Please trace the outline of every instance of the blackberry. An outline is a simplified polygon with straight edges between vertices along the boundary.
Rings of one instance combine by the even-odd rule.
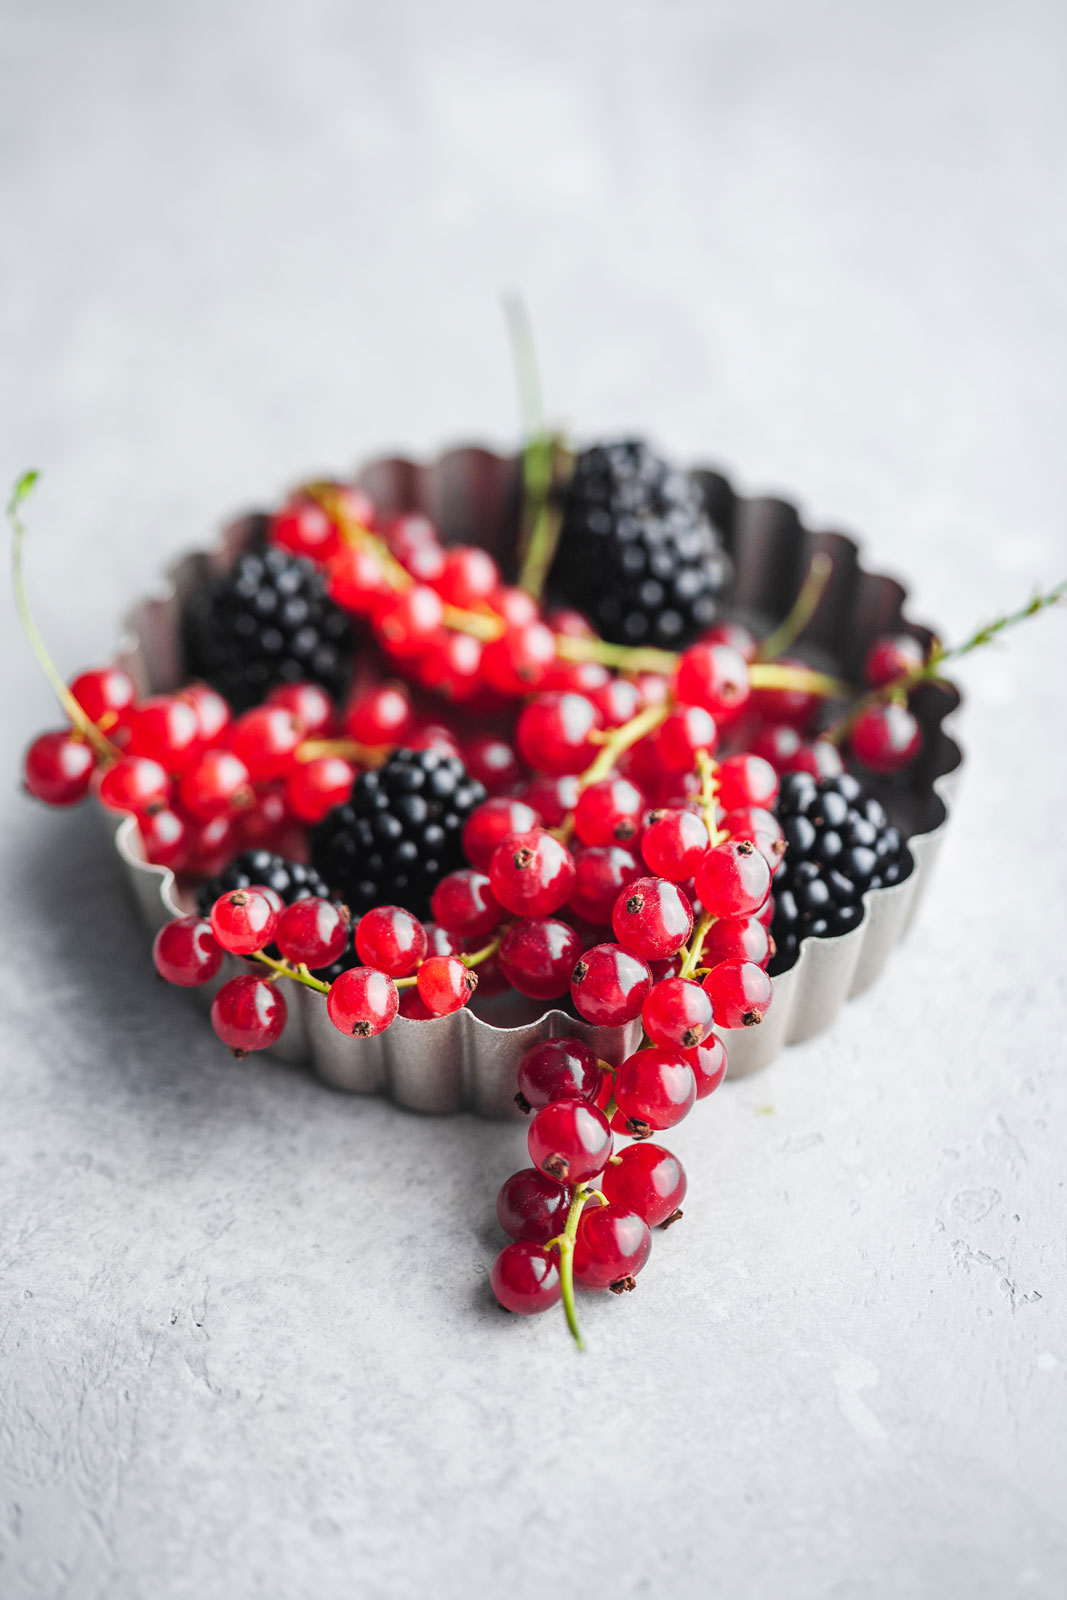
[[[862,897],[868,890],[901,882],[912,872],[912,858],[900,831],[890,823],[881,804],[849,773],[818,781],[806,772],[783,775],[776,809],[787,847],[783,863],[773,882],[774,914],[771,932],[777,949],[768,969],[773,977],[795,965],[803,938],[841,935],[858,925],[863,915]]]
[[[400,904],[420,918],[429,916],[429,896],[440,879],[463,864],[461,833],[466,816],[487,796],[482,784],[469,777],[460,758],[435,749],[415,751],[402,749],[394,751],[380,769],[363,772],[355,781],[349,801],[333,810],[311,833],[311,855],[315,868],[356,916],[379,904]]]
[[[585,611],[605,639],[627,645],[650,645],[670,649],[684,648],[715,621],[733,569],[709,518],[699,486],[691,475],[672,468],[641,441],[596,446],[581,454],[564,495],[562,532],[549,583],[558,598]]]
[[[258,542],[239,556],[228,574],[209,580],[187,602],[182,624],[188,675],[203,678],[241,712],[262,701],[268,691],[279,683],[312,680],[320,684],[337,699],[343,695],[349,681],[354,640],[348,617],[328,596],[325,575],[313,562]]]
[[[287,906],[306,898],[331,898],[328,887],[312,866],[293,861],[264,849],[252,849],[234,858],[219,875],[201,884],[196,891],[197,906],[201,915],[208,915],[216,899],[229,890],[246,888],[254,884],[273,888]],[[348,948],[329,967],[315,970],[314,975],[324,982],[332,982],[342,971],[358,963],[354,948],[353,931],[349,934]],[[272,945],[266,952],[276,958],[281,953]]]

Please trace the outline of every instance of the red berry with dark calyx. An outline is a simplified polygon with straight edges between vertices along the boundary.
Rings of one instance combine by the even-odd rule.
[[[502,1230],[512,1238],[544,1244],[562,1232],[566,1222],[571,1197],[568,1190],[535,1168],[524,1168],[510,1177],[501,1188],[497,1200],[497,1216]]]
[[[539,775],[527,781],[520,790],[520,797],[538,814],[541,824],[547,828],[555,828],[562,824],[577,803],[579,792],[577,776],[568,774],[555,776]]]
[[[424,584],[414,584],[381,607],[375,618],[375,631],[388,651],[399,660],[413,659],[422,655],[441,638],[445,605],[436,590]]]
[[[706,912],[717,917],[749,916],[764,903],[770,890],[771,872],[769,865],[752,840],[744,839],[731,839],[725,843],[708,850],[698,866],[695,877],[696,893]]]
[[[246,809],[255,802],[248,770],[243,761],[232,752],[222,748],[213,748],[203,752],[182,776],[178,790],[179,800],[184,811],[196,821],[207,822],[218,816]]]
[[[727,813],[719,819],[719,831],[730,836],[731,841],[748,840],[754,844],[767,863],[772,875],[777,871],[785,852],[785,845],[780,824],[774,815],[759,808],[750,807]]]
[[[609,1203],[636,1212],[650,1228],[666,1227],[681,1217],[681,1206],[687,1191],[686,1174],[678,1158],[663,1147],[650,1141],[640,1141],[624,1148],[608,1166],[598,1184]]]
[[[717,772],[717,801],[725,811],[751,806],[767,809],[773,806],[779,788],[777,774],[773,765],[758,755],[743,753],[728,757],[720,763]]]
[[[626,1132],[635,1138],[646,1138],[650,1133],[674,1126],[688,1114],[696,1100],[696,1078],[689,1063],[680,1050],[652,1047],[639,1050],[625,1060],[616,1072],[615,1099]]]
[[[285,803],[290,814],[306,824],[314,824],[320,821],[332,810],[348,800],[358,770],[352,763],[336,755],[327,755],[307,761],[297,761],[290,772],[285,791]]]
[[[367,967],[355,967],[342,972],[332,983],[326,998],[328,1016],[334,1026],[342,1033],[359,1038],[373,1037],[384,1031],[395,1020],[399,1007],[399,995],[392,978],[383,972]]]
[[[413,973],[428,954],[451,954],[454,946],[446,950],[430,950],[429,936],[425,927],[411,912],[400,906],[380,906],[369,910],[360,918],[355,931],[355,948],[360,960],[365,966],[377,969],[393,978],[408,976]]]
[[[568,993],[571,973],[582,951],[582,939],[569,925],[553,918],[526,918],[516,922],[504,933],[498,957],[507,981],[522,994],[536,999],[553,999]]]
[[[147,699],[125,714],[129,732],[125,747],[127,753],[147,757],[158,762],[172,775],[179,776],[196,759],[201,747],[200,720],[193,706],[184,697],[160,695]]]
[[[675,670],[675,690],[678,700],[683,704],[701,706],[715,717],[732,716],[741,710],[750,696],[748,666],[743,656],[729,645],[702,642],[694,645],[682,653]]]
[[[284,1030],[287,1018],[286,1002],[277,985],[251,975],[241,975],[225,982],[215,995],[211,1008],[211,1019],[215,1032],[235,1056],[242,1057],[250,1052],[267,1048],[276,1043]]]
[[[438,883],[433,892],[431,903],[434,918],[441,926],[470,940],[483,938],[494,931],[506,914],[493,892],[487,875],[469,868],[450,873]]]
[[[447,1015],[462,1009],[469,1001],[478,983],[477,974],[456,957],[449,956],[427,958],[419,967],[417,973],[418,990],[427,1007],[436,1015]]]
[[[863,677],[868,687],[879,688],[917,672],[925,665],[926,654],[923,646],[918,639],[906,634],[880,636],[870,647],[864,660]]]
[[[849,741],[852,754],[869,770],[880,775],[891,775],[909,765],[918,754],[922,743],[922,733],[918,722],[906,706],[891,702],[869,707],[860,714],[852,728]]]
[[[96,784],[96,797],[105,808],[118,812],[131,812],[139,816],[167,804],[171,793],[171,781],[167,772],[160,763],[150,758],[139,756],[125,756],[102,771]]]
[[[508,795],[520,780],[524,769],[512,744],[505,738],[490,734],[480,734],[467,739],[463,744],[462,757],[470,777],[482,783],[490,796]],[[536,824],[538,817],[534,817],[508,831],[522,831]]]
[[[594,1050],[582,1040],[572,1037],[559,1037],[540,1042],[526,1051],[519,1065],[517,1102],[523,1110],[538,1109],[555,1101],[574,1100],[594,1104],[602,1086],[603,1073]]]
[[[704,989],[711,1000],[716,1027],[727,1029],[759,1025],[770,1006],[772,997],[772,983],[766,972],[752,962],[732,960],[720,963],[713,967],[704,979]]]
[[[642,875],[640,863],[631,851],[620,846],[593,846],[580,851],[575,858],[575,880],[567,903],[574,913],[597,928],[609,925],[615,903],[621,890]]]
[[[145,860],[151,864],[179,871],[183,869],[190,855],[193,836],[189,823],[164,803],[157,808],[150,809],[137,818],[137,825]]]
[[[521,800],[509,797],[500,796],[486,800],[471,812],[463,826],[462,841],[464,853],[471,866],[481,872],[487,872],[497,846],[510,837],[535,830],[539,822],[539,817],[532,807]],[[477,775],[468,764],[468,771],[473,777]]]
[[[516,1240],[504,1248],[497,1257],[491,1272],[491,1287],[496,1298],[504,1309],[519,1315],[541,1314],[559,1303],[562,1291],[557,1257],[539,1244],[528,1240]]]
[[[156,970],[167,982],[182,987],[196,987],[207,983],[218,973],[223,960],[223,952],[212,932],[210,924],[206,918],[191,915],[176,919],[164,925],[156,935],[153,945],[153,958]]]
[[[685,883],[691,879],[710,842],[707,829],[702,819],[690,811],[679,809],[658,809],[647,814],[641,840],[641,852],[650,871],[675,883]]]
[[[690,902],[679,886],[663,878],[642,877],[625,887],[620,893],[613,908],[612,923],[616,938],[623,948],[647,961],[666,959],[688,942],[693,926],[693,915]]]
[[[484,647],[477,638],[462,632],[449,632],[425,654],[418,665],[422,681],[453,701],[462,702],[472,698],[484,687],[482,669]]]
[[[284,908],[280,914],[275,940],[283,957],[292,963],[314,969],[324,967],[339,959],[347,948],[350,929],[350,917],[346,909],[332,902],[317,898],[306,898]]]
[[[533,620],[511,626],[486,646],[482,660],[486,680],[496,689],[505,695],[523,695],[537,690],[545,680],[556,655],[555,639],[550,630],[540,621]]]
[[[131,677],[120,668],[108,667],[80,673],[69,685],[71,694],[91,721],[107,732],[134,703],[137,690]]]
[[[287,777],[295,764],[295,753],[304,737],[303,730],[290,711],[281,706],[262,705],[246,712],[235,721],[232,732],[231,745],[234,752],[245,764],[253,780],[257,783]]]
[[[719,1037],[713,1033],[700,1045],[683,1052],[693,1071],[697,1087],[697,1100],[706,1098],[720,1086],[727,1074],[727,1056],[725,1047]]]
[[[594,846],[629,843],[639,833],[645,805],[645,797],[639,789],[626,778],[613,777],[592,784],[581,791],[574,813],[575,833],[584,844]]]
[[[217,899],[211,910],[210,918],[213,934],[222,947],[233,954],[248,955],[261,950],[274,939],[279,919],[278,910],[265,891],[254,888],[231,890]]]
[[[290,714],[308,739],[326,738],[333,733],[336,722],[336,713],[331,697],[319,684],[311,682],[277,684],[267,695],[264,704],[279,707]]]
[[[607,1121],[601,1112],[583,1101],[562,1100],[552,1102],[536,1111],[529,1126],[527,1142],[531,1160],[536,1168],[562,1185],[572,1186],[587,1181],[602,1172],[612,1152],[613,1137]]]
[[[680,977],[673,977],[654,984],[642,1007],[642,1021],[646,1034],[654,1045],[674,1049],[690,1049],[703,1042],[711,1031],[713,1018],[711,1002],[699,983]]]
[[[732,919],[718,919],[712,924],[704,940],[702,958],[704,965],[713,966],[726,960],[746,960],[765,968],[774,950],[767,925],[759,919],[758,913],[749,917]]]
[[[648,1224],[636,1211],[616,1204],[602,1206],[586,1206],[579,1219],[573,1257],[574,1278],[584,1289],[609,1290],[618,1293],[634,1289],[636,1277],[649,1259],[652,1241]]]
[[[583,1019],[597,1026],[620,1026],[639,1017],[645,997],[652,985],[652,974],[646,962],[615,944],[604,943],[587,950],[576,964],[571,977],[571,993],[574,1004]]]
[[[392,682],[387,682],[359,692],[350,699],[344,713],[344,731],[350,738],[371,747],[402,744],[412,727],[414,719],[410,696],[404,685]]]
[[[528,916],[549,915],[566,904],[575,878],[575,864],[568,848],[552,835],[542,830],[532,830],[505,840],[495,850],[490,863],[489,876],[492,891],[500,905],[516,915]]]
[[[592,736],[601,730],[602,717],[590,699],[577,693],[545,693],[537,696],[525,705],[518,718],[516,733],[520,752],[529,765],[537,771],[551,775],[574,775],[582,772],[592,763],[598,748]]]
[[[681,704],[671,711],[655,733],[656,754],[664,769],[672,773],[686,773],[694,769],[698,752],[712,753],[718,744],[718,730],[712,715],[704,708],[695,705]]]

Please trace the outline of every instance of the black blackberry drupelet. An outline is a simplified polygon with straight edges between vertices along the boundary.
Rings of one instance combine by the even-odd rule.
[[[258,885],[273,888],[287,906],[309,897],[331,899],[329,889],[312,866],[293,861],[264,849],[252,849],[234,858],[220,874],[198,886],[196,894],[198,911],[207,916],[217,898],[228,891]],[[357,963],[351,929],[347,949],[328,967],[314,970],[320,981],[330,982],[343,971]],[[280,953],[272,945],[267,952],[276,958]]]
[[[684,648],[716,620],[733,568],[709,519],[698,484],[690,474],[672,468],[641,441],[595,446],[581,454],[564,494],[562,531],[549,585],[558,598],[586,612],[604,638],[619,644]]]
[[[238,713],[258,703],[279,683],[311,680],[320,684],[336,698],[341,698],[349,681],[354,640],[348,616],[328,597],[325,575],[313,562],[258,542],[238,557],[229,573],[208,581],[188,600],[182,623],[188,675],[201,677],[222,694]]]
[[[459,758],[434,749],[416,751],[395,750],[381,768],[363,773],[355,780],[349,802],[333,810],[311,833],[311,853],[314,867],[356,916],[379,904],[399,904],[423,919],[429,915],[430,893],[443,876],[463,865],[461,830],[468,815],[487,795],[482,785],[468,775]]]
[[[862,896],[867,890],[894,884],[906,878],[912,870],[912,858],[900,831],[890,823],[880,802],[868,793],[851,773],[818,781],[805,772],[783,775],[776,810],[788,846],[780,869],[773,880],[774,918],[771,931],[777,950],[767,970],[775,977],[795,965],[803,938],[840,935],[857,926],[862,917]]]

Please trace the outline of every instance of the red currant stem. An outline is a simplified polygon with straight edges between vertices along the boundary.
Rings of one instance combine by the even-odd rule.
[[[285,961],[279,962],[260,951],[253,953],[251,958],[270,968],[276,977],[283,977],[292,979],[323,994],[328,993],[331,986],[313,977],[304,965],[296,967]]]
[[[13,487],[7,509],[7,515],[12,528],[12,581],[17,612],[25,635],[44,674],[71,722],[90,744],[100,760],[110,761],[118,759],[121,753],[100,731],[74,697],[53,662],[31,613],[25,587],[23,564],[23,550],[25,531],[19,512],[20,506],[28,500],[39,478],[37,470],[30,470],[22,474]]]
[[[701,777],[701,788],[700,803],[704,822],[708,831],[710,844],[713,847],[725,841],[729,836],[717,827],[716,806],[718,786],[718,765],[706,750],[701,750],[696,753],[697,766]]]
[[[567,1324],[578,1350],[584,1351],[585,1347],[578,1324],[575,1306],[573,1275],[573,1254],[578,1225],[583,1210],[592,1191],[584,1184],[580,1184],[575,1189],[563,1232],[558,1238],[562,1300]]]
[[[674,652],[648,647],[631,647],[610,643],[595,636],[556,635],[557,654],[562,658],[573,661],[595,661],[619,671],[670,674],[676,666],[678,657]]]
[[[756,660],[763,662],[774,661],[785,652],[804,631],[818,607],[831,576],[833,564],[828,554],[818,550],[813,555],[790,610],[776,628],[761,641]]]
[[[809,668],[789,666],[774,662],[753,662],[749,668],[749,681],[752,689],[776,689],[795,690],[824,698],[847,699],[853,692],[852,685],[830,675]]]
[[[679,977],[688,978],[692,976],[699,963],[705,939],[716,918],[709,913],[705,913],[695,927],[680,968]]]
[[[391,745],[367,746],[353,739],[309,739],[300,744],[295,751],[295,759],[302,763],[329,756],[338,756],[367,768],[381,767],[395,747]]]
[[[621,754],[657,727],[668,715],[671,706],[666,704],[647,707],[628,721],[600,736],[601,749],[594,761],[577,779],[579,792],[609,775]],[[570,811],[556,828],[548,830],[563,843],[569,842],[574,830],[574,814]]]
[[[528,507],[532,503],[534,509],[525,513],[530,526],[518,579],[519,586],[537,600],[541,598],[555,557],[562,529],[563,508],[553,490],[565,474],[557,467],[557,463],[573,462],[573,458],[552,437],[548,442],[548,472],[547,485],[539,491],[539,499],[533,499],[528,476],[525,493]],[[524,460],[534,451],[541,452],[544,447],[542,441],[536,440],[525,449]]]
[[[1004,631],[1067,599],[1067,579],[1045,591],[1036,593],[1028,603],[1014,612],[1003,614],[989,623],[980,626],[959,645],[948,647],[936,643],[928,658],[921,666],[857,698],[836,721],[820,736],[839,745],[847,736],[862,713],[873,706],[890,700],[905,701],[910,690],[921,681],[941,681],[940,667],[947,661],[959,659],[992,642]]]
[[[473,968],[487,960],[499,950],[505,934],[511,924],[510,922],[499,930],[492,940],[476,951],[468,954],[460,954],[459,958],[467,968]]]
[[[609,1073],[614,1077],[617,1073],[617,1069],[609,1063],[599,1057],[597,1064],[601,1071]]]

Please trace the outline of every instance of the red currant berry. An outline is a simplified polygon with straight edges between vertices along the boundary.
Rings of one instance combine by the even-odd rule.
[[[511,627],[521,627],[539,618],[539,609],[537,601],[525,590],[515,586],[500,585],[490,598],[491,609]]]
[[[477,638],[462,632],[448,632],[418,663],[422,681],[439,693],[457,702],[473,698],[482,686],[482,666],[484,647]]]
[[[392,978],[403,977],[412,974],[431,948],[426,928],[410,911],[398,906],[382,906],[371,909],[362,916],[356,926],[355,947],[360,960],[365,966],[378,969]],[[438,950],[429,953],[452,953]]]
[[[760,967],[749,961],[730,960],[715,965],[704,979],[704,988],[711,1000],[716,1026],[726,1029],[759,1025],[770,1006],[772,997],[772,985],[769,977]]]
[[[326,562],[327,586],[331,598],[343,609],[357,615],[371,615],[394,594],[381,556],[373,549],[359,545],[345,545],[333,553]]]
[[[535,620],[511,627],[487,645],[482,660],[486,680],[501,693],[508,695],[523,695],[537,690],[545,680],[549,668],[555,659],[556,648],[554,636],[542,622]]]
[[[666,809],[649,812],[641,841],[641,850],[646,866],[655,874],[676,883],[684,883],[692,878],[699,862],[709,847],[709,836],[704,822],[691,811]]]
[[[265,704],[278,707],[288,712],[299,726],[305,738],[324,738],[331,735],[335,726],[335,710],[331,696],[316,682],[297,682],[278,685],[267,694]]]
[[[605,729],[618,727],[634,718],[645,704],[639,686],[632,681],[621,678],[611,678],[608,682],[591,691],[589,697],[599,712]]]
[[[102,772],[96,786],[97,799],[109,810],[141,815],[151,810],[165,805],[170,797],[171,781],[165,769],[156,760],[139,756],[125,756]]]
[[[803,728],[808,724],[819,705],[819,697],[810,691],[796,688],[763,688],[753,696],[754,707],[764,719],[772,723],[786,723],[796,728]],[[805,662],[792,658],[782,657],[779,664],[784,667],[808,670]]]
[[[197,718],[200,748],[205,749],[218,743],[234,719],[229,705],[222,695],[205,683],[194,682],[187,685],[178,692],[178,698],[191,706]]]
[[[795,729],[783,724],[771,724],[761,728],[752,739],[752,752],[768,762],[779,773],[788,770],[788,762],[802,746],[801,736]]]
[[[126,672],[116,667],[81,672],[70,684],[70,692],[92,722],[104,726],[105,732],[134,704],[136,693],[134,682]]]
[[[555,634],[575,638],[586,638],[595,637],[595,631],[588,619],[578,610],[567,608],[553,608],[546,616],[546,622]]]
[[[265,892],[255,888],[230,891],[219,897],[213,906],[210,915],[212,931],[219,944],[226,950],[238,955],[248,955],[262,949],[274,939],[279,919],[278,911]]]
[[[910,635],[900,634],[891,636],[883,636],[875,640],[866,654],[863,669],[864,681],[873,688],[878,688],[919,671],[925,663],[925,650],[919,640]]]
[[[283,957],[292,963],[314,969],[324,967],[339,959],[347,948],[351,922],[348,910],[321,898],[306,898],[282,909],[278,924],[275,939]]]
[[[391,515],[381,523],[382,531],[391,551],[402,561],[414,551],[438,545],[438,533],[435,525],[424,513],[408,511]]]
[[[152,809],[136,819],[145,860],[151,864],[179,871],[186,865],[192,846],[192,831],[188,823],[165,804]]]
[[[577,915],[597,928],[610,923],[613,908],[621,890],[641,876],[640,864],[632,852],[620,846],[593,846],[579,852],[575,859],[576,876],[567,904]]]
[[[520,752],[531,767],[551,775],[569,775],[581,773],[591,764],[598,749],[591,736],[601,728],[602,718],[592,701],[580,694],[555,692],[539,695],[525,705],[518,718],[516,733]]]
[[[749,697],[750,689],[747,663],[739,652],[727,645],[715,643],[697,643],[682,653],[675,672],[675,693],[680,703],[702,707],[714,716],[737,714]]]
[[[444,605],[437,591],[424,584],[416,584],[397,595],[377,612],[376,632],[392,655],[401,660],[416,658],[439,641],[443,623]]]
[[[674,1126],[689,1113],[696,1099],[696,1079],[689,1062],[679,1050],[654,1047],[638,1050],[619,1066],[615,1082],[615,1099],[626,1131],[635,1138],[647,1137],[649,1133]]]
[[[463,745],[462,758],[470,777],[482,783],[491,796],[508,796],[522,776],[523,769],[515,750],[507,740],[497,735],[481,734],[467,739]],[[509,831],[523,831],[537,822],[536,816],[531,821]]]
[[[543,1244],[564,1230],[570,1203],[569,1190],[534,1168],[525,1168],[511,1176],[502,1186],[497,1199],[497,1218],[504,1232],[514,1239],[523,1239]]]
[[[767,966],[773,948],[767,927],[755,914],[747,918],[719,919],[713,923],[705,938],[702,955],[705,965],[714,966],[724,961],[739,960],[752,962],[761,967]]]
[[[338,528],[321,504],[309,496],[297,494],[270,519],[270,538],[273,544],[294,554],[321,561],[332,555],[338,546]]]
[[[751,915],[764,903],[770,890],[771,872],[767,862],[752,840],[732,838],[725,843],[708,850],[699,864],[695,877],[696,893],[706,912],[717,917],[734,917]]]
[[[861,713],[851,729],[850,747],[854,756],[871,771],[881,775],[889,775],[899,771],[911,763],[918,753],[922,743],[922,734],[918,722],[906,706],[892,703],[871,706]]]
[[[681,1217],[680,1207],[687,1190],[686,1176],[680,1160],[663,1147],[648,1141],[641,1141],[626,1147],[609,1164],[598,1184],[610,1204],[636,1212],[650,1228],[666,1226]]]
[[[709,628],[701,637],[700,643],[727,646],[738,653],[748,664],[754,661],[759,651],[759,642],[751,630],[742,624],[727,620],[722,620]]]
[[[678,706],[670,712],[656,733],[656,753],[661,764],[668,772],[677,773],[689,772],[695,766],[697,751],[712,752],[717,746],[718,730],[710,713],[700,706],[686,704]]]
[[[453,546],[445,551],[443,569],[436,588],[444,600],[459,608],[468,609],[480,602],[488,600],[500,584],[500,574],[495,562],[485,550],[475,546]]]
[[[504,911],[491,889],[489,876],[471,869],[461,869],[442,878],[434,889],[431,902],[434,919],[443,927],[470,940],[478,940],[493,932],[504,918]]]
[[[779,770],[783,772],[807,771],[818,780],[840,776],[845,767],[838,748],[827,739],[817,738],[810,742],[801,742],[793,753],[785,759]]]
[[[747,807],[770,808],[777,797],[779,785],[775,768],[760,756],[746,753],[729,757],[720,763],[717,774],[717,797],[719,805],[726,811]]]
[[[291,815],[308,824],[314,824],[320,821],[332,810],[348,800],[358,770],[348,761],[338,756],[330,755],[307,761],[298,761],[293,768],[286,784],[285,797],[286,806]]]
[[[287,1018],[286,1000],[276,985],[252,975],[241,975],[225,982],[214,997],[211,1008],[211,1020],[216,1034],[229,1047],[235,1056],[242,1057],[252,1051],[268,1048],[278,1040],[284,1030]]]
[[[157,973],[169,983],[183,987],[196,987],[209,982],[218,972],[223,960],[223,952],[214,937],[208,919],[192,915],[176,919],[164,925],[156,935],[153,946],[153,958]]]
[[[128,753],[143,756],[159,762],[169,772],[178,776],[197,758],[201,745],[199,717],[193,705],[182,696],[160,696],[147,699],[127,713],[129,736],[125,747]]]
[[[647,963],[617,945],[604,943],[587,950],[575,966],[571,980],[572,999],[580,1015],[593,1025],[612,1027],[630,1022],[638,1016],[652,983],[652,975]]]
[[[727,1073],[727,1053],[721,1039],[712,1033],[702,1044],[683,1052],[693,1071],[697,1086],[697,1099],[704,1099],[721,1085]]]
[[[590,698],[610,681],[610,673],[606,667],[594,661],[571,661],[557,659],[548,671],[544,685],[546,690],[564,693],[576,693]]]
[[[327,1010],[331,1022],[341,1033],[360,1038],[368,1038],[381,1033],[394,1021],[399,1008],[398,992],[391,977],[381,971],[363,966],[346,969],[332,983],[326,998]]]
[[[579,1219],[573,1257],[574,1280],[587,1289],[599,1290],[610,1289],[618,1293],[634,1288],[634,1279],[646,1263],[651,1252],[651,1235],[648,1225],[637,1212],[615,1204],[603,1206],[586,1206]]]
[[[682,890],[669,880],[642,876],[621,891],[613,908],[612,925],[617,940],[626,950],[647,960],[664,960],[686,944],[692,932],[693,918],[690,902]]]
[[[233,723],[232,750],[244,762],[253,780],[259,782],[287,777],[295,764],[295,753],[305,735],[291,712],[280,706],[261,705],[243,714]]]
[[[501,796],[486,800],[472,811],[463,827],[462,840],[464,854],[473,867],[480,872],[487,872],[495,849],[506,839],[515,835],[530,832],[538,827],[539,817],[532,807],[517,799]],[[468,770],[472,776],[476,775],[468,764]]]
[[[467,952],[467,942],[459,936],[432,922],[425,922],[422,924],[427,940],[425,956],[446,955],[459,955]]]
[[[358,693],[349,702],[344,713],[344,726],[346,734],[353,739],[368,746],[395,745],[403,741],[412,728],[413,714],[410,696],[404,685],[391,682],[377,685]]]
[[[29,793],[46,804],[57,806],[70,806],[87,797],[94,769],[94,756],[91,748],[79,735],[63,730],[43,733],[33,741],[27,750],[24,767],[24,783]]]
[[[531,1240],[516,1240],[504,1248],[497,1257],[491,1272],[491,1287],[496,1298],[503,1308],[518,1315],[540,1314],[558,1304],[562,1293],[558,1262],[555,1256]]]
[[[538,815],[543,826],[547,828],[554,828],[561,825],[577,804],[579,792],[577,777],[573,775],[546,776],[542,775],[531,779],[522,786],[520,796]]]
[[[712,1004],[698,982],[680,977],[673,977],[654,984],[642,1007],[642,1021],[646,1033],[653,1044],[665,1048],[690,1049],[703,1042],[712,1029]]]
[[[190,841],[189,854],[185,864],[185,870],[191,877],[202,878],[213,877],[223,870],[237,851],[234,818],[222,816],[194,830]]]
[[[523,1110],[537,1109],[555,1101],[572,1100],[595,1103],[602,1085],[603,1073],[594,1050],[582,1040],[572,1037],[561,1037],[542,1041],[526,1051],[519,1065],[517,1102]]]
[[[573,1186],[594,1177],[604,1169],[612,1152],[613,1137],[607,1121],[601,1112],[583,1101],[559,1099],[536,1110],[528,1129],[528,1147],[532,1163],[538,1169],[561,1184]]]
[[[478,983],[478,975],[455,956],[434,956],[422,962],[418,969],[417,978],[419,992],[428,1008],[436,1015],[446,1015],[462,1009],[469,1001]]]
[[[575,832],[582,842],[591,846],[625,844],[638,834],[645,805],[645,798],[640,790],[626,778],[612,777],[592,784],[581,791],[574,813]]]
[[[504,933],[499,952],[500,962],[507,981],[522,994],[536,999],[552,999],[568,993],[571,972],[582,951],[582,939],[569,925],[552,918],[535,917],[517,921]]]
[[[181,778],[178,793],[183,810],[196,821],[207,822],[218,816],[238,811],[251,805],[254,800],[248,769],[238,756],[223,748],[212,748],[203,752]]]
[[[292,823],[286,804],[284,787],[272,785],[257,792],[253,806],[241,814],[240,827],[242,842],[245,848],[274,848]]]
[[[568,848],[548,832],[532,830],[504,840],[494,851],[489,870],[490,887],[498,902],[510,912],[524,916],[549,915],[566,903],[575,879],[575,865]]]

